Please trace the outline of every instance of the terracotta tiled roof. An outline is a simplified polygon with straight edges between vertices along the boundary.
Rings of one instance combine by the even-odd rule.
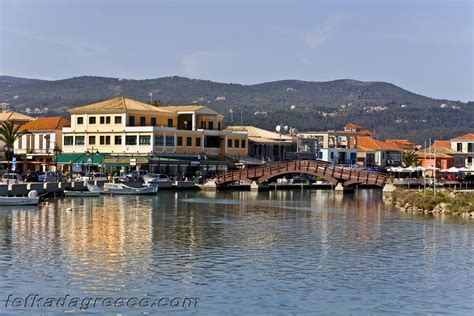
[[[154,106],[134,100],[128,98],[120,97],[84,106],[73,108],[68,111],[71,113],[91,113],[96,112],[103,113],[109,111],[121,111],[123,112],[130,111],[161,112],[169,114],[175,114],[168,110],[163,109],[163,107]]]
[[[356,129],[366,129],[363,126],[349,122],[350,123],[348,123],[344,126],[345,128]]]
[[[257,141],[257,138],[278,141],[281,139],[283,141],[291,141],[293,137],[286,135],[282,134],[280,139],[280,134],[270,131],[262,129],[252,126],[228,126],[225,130],[225,131],[232,132],[246,132],[248,135],[249,139],[252,138],[252,140]]]
[[[453,140],[474,140],[474,133],[469,133],[462,135],[454,138]]]
[[[414,150],[415,146],[415,144],[410,141],[406,139],[388,139],[384,141],[386,142],[385,143],[396,148],[399,148],[405,150]]]
[[[451,141],[447,140],[435,140],[432,146],[434,148],[451,148]]]
[[[175,112],[186,111],[197,111],[208,107],[201,105],[177,105],[175,106],[160,106],[160,108],[165,109],[169,111]]]
[[[29,121],[34,120],[34,118],[17,112],[0,112],[0,122],[12,120],[15,121]]]
[[[342,133],[354,135],[365,136],[371,136],[376,135],[375,131],[371,130],[363,130],[355,131],[346,130],[342,131],[335,131],[338,133]]]
[[[26,123],[21,126],[20,130],[37,131],[51,131],[61,129],[66,126],[70,126],[70,121],[62,117],[45,117],[43,118],[39,118]]]
[[[383,141],[378,140],[367,136],[360,136],[362,137],[358,137],[358,144],[357,149],[363,151],[367,151],[388,150],[396,150],[400,151],[401,149],[397,147],[395,147]]]

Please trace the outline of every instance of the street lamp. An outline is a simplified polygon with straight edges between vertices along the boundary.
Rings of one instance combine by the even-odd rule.
[[[12,145],[8,144],[7,143],[4,147],[5,153],[6,153],[7,163],[7,187],[9,184],[9,177],[8,173],[10,173],[10,160],[13,155],[14,149]]]
[[[58,167],[57,169],[58,164],[57,159],[59,154],[60,155],[62,153],[61,149],[56,145],[55,145],[53,150],[55,157],[55,171],[57,176],[58,172]]]
[[[148,154],[149,164],[149,170],[150,168],[149,172],[153,173],[154,171],[153,164],[153,160],[155,157],[155,153],[152,151],[151,150]]]

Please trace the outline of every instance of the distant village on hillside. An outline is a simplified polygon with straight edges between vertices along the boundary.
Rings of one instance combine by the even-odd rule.
[[[28,170],[44,171],[54,168],[64,172],[90,165],[110,173],[118,172],[126,168],[150,168],[150,164],[158,164],[160,170],[169,174],[190,173],[195,172],[198,166],[204,166],[209,171],[227,170],[229,164],[237,163],[244,166],[259,165],[276,161],[303,159],[315,159],[333,164],[354,166],[384,170],[388,168],[417,166],[445,170],[453,167],[473,169],[474,147],[474,133],[468,133],[449,139],[434,139],[423,144],[418,144],[408,139],[381,139],[378,131],[368,129],[354,122],[348,122],[338,130],[314,131],[298,131],[298,126],[277,125],[272,131],[245,124],[223,126],[224,115],[205,105],[192,104],[175,106],[153,105],[122,97],[118,97],[97,103],[71,108],[67,117],[34,117],[18,112],[0,112],[0,122],[11,121],[21,125],[21,130],[29,131],[14,142],[14,151],[17,161],[17,170],[24,172]]]

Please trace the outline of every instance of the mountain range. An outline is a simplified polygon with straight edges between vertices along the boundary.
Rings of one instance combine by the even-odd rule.
[[[314,130],[339,130],[349,121],[375,130],[384,138],[410,139],[422,144],[429,139],[448,139],[474,130],[474,102],[465,102],[435,99],[413,93],[388,82],[366,82],[346,79],[323,82],[311,82],[295,80],[284,80],[251,85],[212,82],[175,76],[155,79],[138,80],[85,76],[53,81],[5,76],[0,76],[0,102],[3,108],[39,116],[67,115],[66,110],[72,107],[88,104],[119,96],[124,96],[144,102],[158,101],[164,105],[191,104],[201,104],[209,106],[225,115],[224,125],[253,125],[274,131],[276,125],[280,124],[296,128],[301,131]]]

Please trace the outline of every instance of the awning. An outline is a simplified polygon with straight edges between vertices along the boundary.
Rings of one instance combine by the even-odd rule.
[[[111,155],[107,153],[92,153],[88,155],[89,154],[83,153],[63,153],[57,157],[57,163],[60,164],[79,164],[88,165],[88,162],[89,156],[92,160],[92,165],[104,164],[105,159]]]

